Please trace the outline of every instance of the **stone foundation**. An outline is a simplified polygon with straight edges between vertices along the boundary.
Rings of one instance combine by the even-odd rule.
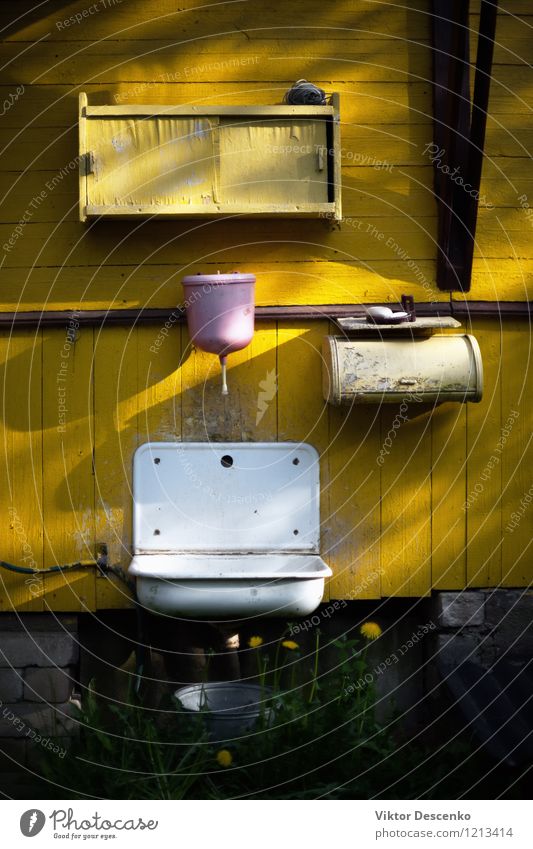
[[[379,623],[383,633],[367,650],[367,672],[376,688],[376,717],[382,721],[397,715],[406,734],[430,741],[454,734],[464,723],[439,671],[440,657],[453,666],[470,658],[488,670],[503,656],[521,670],[533,657],[533,593],[526,590],[478,590],[435,593],[432,598],[324,603],[313,616],[290,623],[270,618],[240,624],[238,642],[232,630],[218,630],[209,623],[190,623],[149,616],[144,623],[146,648],[140,694],[147,705],[155,708],[180,685],[201,680],[232,680],[239,677],[252,681],[257,672],[257,657],[248,650],[248,639],[258,634],[275,648],[283,634],[298,643],[303,658],[301,675],[306,676],[305,663],[313,663],[317,634],[320,629],[320,667],[325,670],[336,657],[332,642],[340,636],[359,637],[360,624],[369,620]],[[44,747],[59,746],[58,756],[62,758],[78,728],[71,714],[73,694],[85,694],[90,682],[102,701],[126,701],[136,680],[136,656],[137,622],[135,610],[124,610],[81,616],[42,614],[0,615],[0,773],[33,770]]]
[[[71,739],[77,732],[77,724],[71,716],[71,701],[76,680],[79,656],[77,617],[47,614],[0,615],[0,774],[28,772],[38,765],[40,755],[45,749],[64,757]]]
[[[443,652],[454,665],[468,658],[479,663],[487,669],[504,656],[511,662],[519,665],[527,663],[533,656],[533,592],[526,589],[499,589],[489,590],[482,589],[457,592],[442,592],[435,595],[435,616],[439,627],[435,648],[436,653]]]

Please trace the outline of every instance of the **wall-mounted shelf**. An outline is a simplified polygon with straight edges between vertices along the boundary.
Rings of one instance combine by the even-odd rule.
[[[395,334],[427,335],[445,329],[455,329],[461,327],[461,323],[449,315],[439,317],[421,317],[412,322],[407,321],[397,324],[380,324],[369,321],[362,317],[342,317],[335,320],[338,327],[348,335],[370,334],[374,335]]]
[[[341,219],[339,97],[334,93],[328,106],[296,106],[292,105],[216,107],[120,105],[110,106],[89,106],[86,93],[80,95],[79,129],[80,139],[80,220],[97,217],[214,217],[222,215],[277,217],[325,217],[337,220]]]

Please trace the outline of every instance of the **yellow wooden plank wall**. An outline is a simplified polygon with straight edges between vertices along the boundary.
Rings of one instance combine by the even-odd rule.
[[[6,390],[2,426],[2,526],[3,558],[24,565],[30,551],[38,566],[91,557],[97,542],[107,542],[112,562],[128,565],[131,545],[131,462],[134,449],[146,440],[303,440],[315,445],[321,456],[323,552],[335,571],[329,590],[331,597],[422,596],[431,590],[466,586],[523,585],[531,578],[527,553],[532,518],[525,514],[516,528],[505,529],[529,489],[531,432],[527,404],[532,392],[525,368],[517,368],[516,355],[526,364],[530,348],[524,323],[515,320],[501,328],[485,318],[469,328],[480,341],[485,367],[485,397],[481,405],[420,405],[406,400],[406,406],[328,408],[321,396],[321,341],[329,326],[326,321],[260,323],[251,347],[230,358],[228,398],[221,396],[217,359],[190,348],[185,327],[175,326],[159,347],[154,346],[160,327],[115,328],[98,332],[82,327],[68,362],[66,395],[59,400],[56,381],[66,332],[59,330],[1,335]],[[48,577],[39,593],[30,597],[23,579],[1,572],[0,608],[42,609],[43,604],[66,611],[127,604],[127,592],[92,573],[76,573],[66,585],[62,577]],[[69,412],[60,420],[59,401],[66,403]]]
[[[96,543],[107,542],[112,561],[127,566],[131,541],[131,462],[134,449],[145,440],[306,440],[315,445],[321,454],[323,549],[335,572],[328,591],[331,598],[375,598],[385,595],[423,596],[435,588],[526,584],[531,580],[530,533],[532,514],[523,508],[530,486],[530,338],[526,321],[477,320],[468,328],[480,340],[485,366],[485,397],[480,405],[407,406],[398,428],[399,407],[330,409],[322,401],[320,347],[328,322],[260,322],[252,346],[230,358],[230,397],[221,398],[217,360],[191,348],[185,327],[175,325],[158,347],[159,326],[75,330],[78,309],[175,306],[183,298],[179,281],[187,272],[238,269],[256,273],[258,304],[323,304],[397,300],[404,291],[423,301],[448,301],[450,296],[435,289],[436,219],[429,147],[433,140],[429,1],[377,3],[370,0],[244,2],[197,7],[196,2],[146,1],[101,4],[96,13],[84,16],[85,2],[21,3],[1,2],[0,81],[0,310],[70,309],[70,329],[0,332],[2,407],[0,426],[0,559],[40,566],[93,556]],[[79,91],[88,91],[89,103],[275,104],[301,76],[341,95],[343,224],[335,228],[325,221],[104,221],[83,225],[78,222],[77,104]],[[527,300],[533,275],[533,184],[531,106],[531,8],[528,0],[507,0],[498,25],[472,291],[456,300]],[[31,581],[0,571],[0,610],[81,610],[128,605],[125,589],[89,572]]]
[[[24,332],[11,336],[1,333],[2,393],[0,482],[2,559],[34,569],[43,568],[43,532],[42,509],[43,478],[42,385],[42,339],[39,333]],[[45,593],[45,581],[0,570],[1,602],[3,610],[39,611],[43,609]]]

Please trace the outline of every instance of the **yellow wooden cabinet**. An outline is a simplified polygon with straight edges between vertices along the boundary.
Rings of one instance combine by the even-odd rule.
[[[233,107],[157,106],[90,106],[83,92],[80,96],[80,218],[116,216],[122,217],[155,216],[161,217],[237,215],[341,218],[338,96],[334,94],[331,106],[237,106]]]

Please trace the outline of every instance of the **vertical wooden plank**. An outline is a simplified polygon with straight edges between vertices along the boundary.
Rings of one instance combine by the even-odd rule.
[[[256,328],[250,349],[250,356],[258,361],[252,367],[252,363],[247,363],[250,379],[249,417],[247,426],[243,431],[245,438],[255,441],[276,441],[278,424],[278,406],[279,372],[277,358],[277,324],[273,321],[260,323]],[[234,379],[230,373],[230,380]]]
[[[432,413],[431,426],[432,457],[431,472],[432,479],[431,496],[432,536],[432,589],[460,589],[465,586],[466,576],[466,513],[465,509],[466,489],[466,405],[445,403],[435,406]]]
[[[422,596],[430,593],[431,583],[431,414],[432,406],[409,400],[408,392],[402,404],[383,405],[381,412],[381,449],[383,458],[381,479],[382,491],[381,587],[383,596]]]
[[[107,543],[110,564],[119,564],[126,570],[131,560],[132,526],[132,471],[133,455],[139,443],[138,428],[138,380],[137,329],[119,327],[96,332],[94,344],[94,455],[96,540]],[[114,579],[96,578],[97,608],[124,607],[131,603],[126,587]]]
[[[43,492],[44,562],[46,566],[60,565],[78,560],[91,560],[96,554],[94,530],[94,482],[92,466],[92,422],[93,404],[92,381],[93,329],[88,327],[78,331],[77,313],[73,312],[65,324],[65,330],[43,330],[43,466],[45,470],[45,484]],[[94,568],[62,575],[45,576],[46,602],[53,610],[95,610],[95,591],[96,573]]]
[[[502,338],[502,410],[500,443],[496,449],[501,451],[502,483],[502,585],[513,587],[528,586],[531,581],[531,542],[533,523],[533,461],[531,400],[533,393],[533,376],[530,327],[528,321],[506,321],[504,334]]]
[[[479,343],[483,360],[484,382],[483,400],[478,404],[467,404],[467,493],[465,502],[467,523],[467,585],[471,587],[497,586],[501,579],[501,461],[497,452],[501,427],[501,341],[499,325],[489,319],[476,320],[473,332]]]
[[[125,344],[133,348],[127,356],[128,362],[136,355],[136,403],[137,414],[136,435],[127,430],[126,443],[132,459],[123,458],[123,480],[117,484],[125,492],[125,480],[129,480],[135,447],[149,441],[175,441],[181,437],[181,377],[179,367],[181,351],[181,332],[178,324],[169,320],[168,326],[140,326],[135,329],[136,341],[126,340]],[[112,577],[109,581],[98,579],[97,584],[99,606],[108,608],[129,606],[131,602],[127,587]],[[127,405],[130,415],[134,415],[133,398],[127,399],[127,394],[133,390],[133,382],[129,379],[123,390],[122,410]],[[131,510],[128,506],[122,518],[123,524],[122,533],[126,539],[131,525]],[[129,563],[129,557],[124,551],[121,563],[123,567]],[[131,505],[133,497],[131,493],[128,497]],[[169,332],[161,334],[162,327]]]
[[[179,324],[170,319],[163,326],[166,332],[161,336],[161,326],[139,326],[137,330],[138,370],[138,410],[139,445],[149,441],[175,441],[181,439],[181,329]],[[156,341],[162,342],[157,346]]]
[[[359,405],[352,408],[329,407],[329,463],[331,480],[330,485],[329,548],[323,555],[325,560],[334,566],[334,576],[331,582],[331,597],[352,600],[366,598],[379,598],[381,594],[380,527],[381,518],[380,489],[381,466],[378,462],[380,442],[379,409],[376,405]]]
[[[1,558],[22,567],[42,569],[43,564],[42,485],[42,412],[41,406],[42,341],[40,332],[18,332],[13,334],[2,333],[0,337],[0,361],[2,397],[2,414],[0,418],[0,498]],[[15,574],[1,569],[0,574],[0,611],[39,611],[44,609],[44,583],[40,577]]]
[[[183,326],[183,361],[181,369],[182,389],[182,438],[187,441],[274,441],[276,430],[277,395],[276,368],[276,335],[275,322],[262,322],[257,326],[252,342],[244,349],[228,356],[228,396],[222,396],[220,367],[218,357],[199,350],[190,345],[187,329]]]
[[[314,445],[320,456],[320,477],[321,491],[320,506],[321,528],[321,552],[328,551],[331,541],[329,530],[330,509],[329,505],[328,410],[321,391],[322,371],[321,349],[323,336],[328,333],[328,322],[314,321],[295,327],[280,322],[278,326],[278,440],[304,442]],[[325,598],[329,598],[329,589],[327,585]]]

